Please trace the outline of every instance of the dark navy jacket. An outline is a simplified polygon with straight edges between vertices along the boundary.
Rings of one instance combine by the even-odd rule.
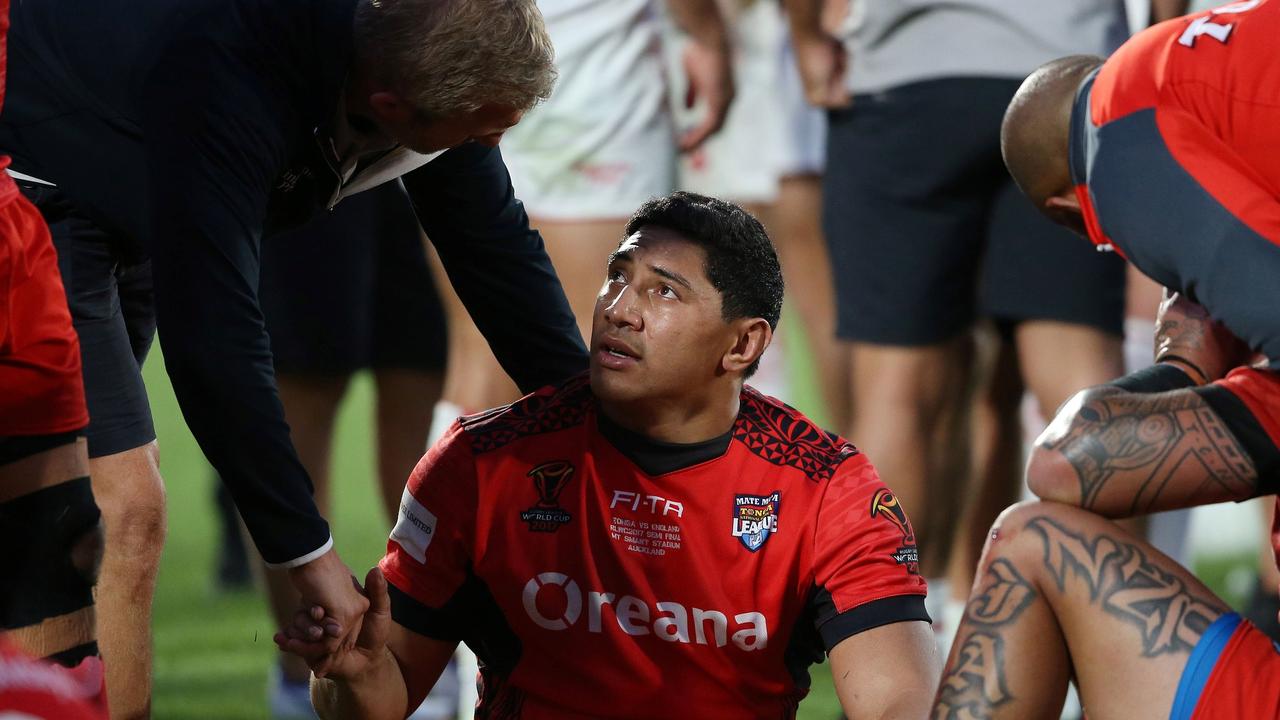
[[[342,191],[326,129],[335,119],[351,59],[353,0],[21,0],[12,6],[9,85],[0,125],[0,152],[14,156],[13,169],[53,183],[84,213],[117,238],[122,256],[151,257],[159,331],[168,371],[189,426],[210,460],[226,480],[265,560],[281,564],[308,554],[327,543],[329,529],[314,507],[309,479],[295,454],[276,392],[269,345],[257,299],[260,238],[300,223],[332,203]],[[586,350],[540,239],[514,195],[499,150],[467,143],[402,177],[421,222],[437,249],[455,288],[507,371],[526,392],[586,368]]]

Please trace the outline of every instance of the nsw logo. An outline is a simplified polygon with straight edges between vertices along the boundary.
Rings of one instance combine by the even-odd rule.
[[[532,479],[539,498],[535,506],[521,512],[520,518],[529,525],[529,530],[537,532],[554,532],[572,519],[571,514],[559,506],[558,498],[571,479],[575,471],[570,463],[563,461],[552,461],[535,467],[526,474]]]
[[[756,552],[778,529],[778,521],[780,501],[780,491],[775,491],[769,495],[764,496],[735,494],[732,528],[732,535],[738,538],[749,551]]]

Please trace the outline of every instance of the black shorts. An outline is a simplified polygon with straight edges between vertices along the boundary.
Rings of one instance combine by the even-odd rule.
[[[447,337],[443,310],[428,266],[419,223],[399,182],[392,182],[343,200],[333,212],[317,217],[303,227],[263,240],[260,296],[277,372],[317,374],[346,374],[365,368],[440,370],[444,368]]]
[[[349,372],[362,367],[436,368],[444,366],[444,321],[429,274],[416,221],[402,194],[373,191],[354,196],[338,206],[339,230],[325,227],[326,216],[299,231],[264,240],[261,301],[266,315],[277,367],[285,371]],[[156,438],[141,369],[155,336],[156,320],[149,260],[139,260],[130,242],[109,232],[74,207],[56,187],[19,182],[20,190],[37,206],[50,229],[74,327],[79,337],[89,422],[86,433],[90,458],[115,454],[147,444]],[[390,250],[382,251],[383,243],[361,242],[374,228],[392,225],[401,229],[395,233],[378,231],[377,238],[389,238]]]
[[[1004,111],[1021,81],[989,78],[952,78],[908,84],[879,93],[856,96],[850,108],[830,112],[824,196],[823,223],[830,248],[838,300],[838,336],[844,339],[884,345],[916,346],[939,343],[966,331],[980,314],[1008,324],[1026,320],[1051,320],[1090,326],[1114,335],[1122,334],[1125,281],[1123,259],[1096,251],[1090,242],[1042,217],[1011,181],[1000,155],[999,130]]]
[[[85,431],[90,457],[101,457],[139,447],[156,439],[150,409],[140,370],[154,339],[156,323],[149,261],[139,260],[126,243],[77,210],[56,187],[19,182],[20,189],[40,211],[50,229],[74,327],[79,337],[86,400],[90,421]]]

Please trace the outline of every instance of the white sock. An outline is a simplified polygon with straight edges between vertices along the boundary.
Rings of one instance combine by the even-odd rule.
[[[941,659],[945,663],[955,639],[960,624],[963,619],[966,601],[954,598],[949,598],[944,602],[939,618],[934,624],[938,648]]]
[[[427,440],[426,447],[429,448],[435,444],[455,420],[465,413],[464,409],[455,403],[441,399],[434,405],[432,421]]]

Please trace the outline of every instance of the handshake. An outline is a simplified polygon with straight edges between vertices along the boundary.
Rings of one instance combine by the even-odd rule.
[[[391,622],[390,605],[386,581],[378,567],[369,570],[363,589],[334,551],[330,551],[311,562],[289,570],[290,579],[302,597],[292,622],[275,634],[274,641],[281,650],[302,657],[316,677],[349,678],[359,675],[385,654]]]

